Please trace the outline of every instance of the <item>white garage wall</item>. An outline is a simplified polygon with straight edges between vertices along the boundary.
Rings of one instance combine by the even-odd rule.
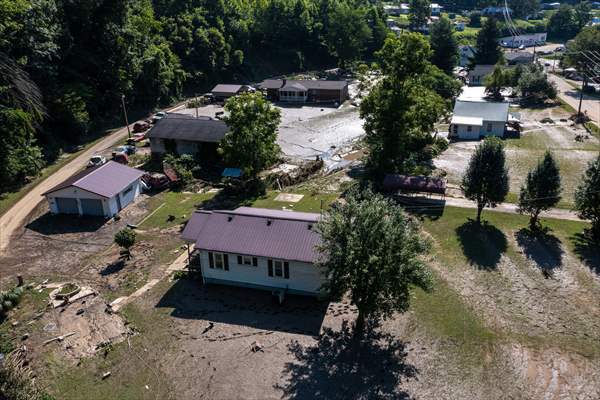
[[[106,216],[108,215],[109,207],[107,199],[99,195],[74,187],[68,187],[56,191],[51,193],[46,196],[48,200],[51,213],[55,214],[59,212],[55,198],[72,198],[77,199],[78,206],[80,215],[82,213],[81,204],[82,203],[78,200],[82,198],[87,199],[93,199],[102,200],[103,209]]]

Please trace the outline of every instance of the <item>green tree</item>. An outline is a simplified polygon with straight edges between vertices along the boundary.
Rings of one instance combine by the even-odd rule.
[[[481,13],[478,11],[472,11],[470,14],[469,19],[469,23],[467,24],[471,27],[480,27],[481,25]]]
[[[128,228],[124,228],[117,232],[114,237],[114,242],[123,249],[121,253],[128,261],[131,257],[131,252],[130,250],[134,245],[136,241],[136,232],[132,229]]]
[[[573,7],[567,4],[562,4],[558,10],[550,16],[548,23],[548,37],[555,40],[567,40],[572,38],[577,34],[579,29],[578,24]]]
[[[433,52],[432,58],[431,60],[433,64],[448,74],[451,74],[458,63],[459,59],[458,43],[454,35],[454,29],[450,20],[443,15],[439,20],[432,25],[430,31],[430,41]]]
[[[492,17],[488,17],[477,35],[475,53],[473,61],[475,65],[479,64],[488,65],[494,65],[503,60],[502,50],[498,41],[501,35],[497,20]]]
[[[508,170],[505,164],[505,155],[502,142],[498,139],[493,137],[488,137],[476,149],[471,158],[465,174],[462,179],[461,189],[465,197],[470,200],[476,202],[477,208],[477,215],[476,219],[477,223],[481,223],[481,213],[485,207],[494,207],[505,199],[509,189],[509,181]]]
[[[531,65],[532,66],[525,67],[518,81],[518,88],[525,103],[542,103],[548,99],[555,99],[557,95],[557,90],[554,84],[548,80],[546,74],[541,66]]]
[[[504,88],[509,84],[510,78],[505,69],[505,68],[500,65],[496,65],[495,69],[493,71],[490,75],[485,78],[485,92],[489,95],[496,100],[501,100],[503,97],[501,91]]]
[[[362,54],[372,37],[372,33],[366,21],[364,9],[355,7],[350,4],[344,2],[334,3],[329,13],[326,39],[329,47],[338,60],[340,66],[345,67],[347,62],[358,59]]]
[[[561,200],[561,180],[559,167],[556,161],[550,152],[546,152],[542,160],[540,160],[535,168],[528,173],[526,180],[520,191],[519,200],[519,212],[523,214],[530,214],[530,219],[529,224],[532,230],[538,227],[540,213],[556,205]]]
[[[523,19],[526,17],[536,13],[540,10],[540,0],[511,0],[508,2],[509,8],[513,9],[513,18],[518,18]]]
[[[583,1],[573,6],[574,13],[574,17],[578,28],[578,32],[586,26],[592,19],[593,14],[592,13],[592,7],[590,1]]]
[[[409,18],[411,30],[417,30],[421,29],[426,26],[429,18],[431,14],[431,4],[429,0],[410,0],[410,13]]]
[[[593,74],[592,70],[596,69],[597,62],[594,61],[594,53],[600,53],[600,26],[592,26],[583,28],[568,46],[568,51],[565,55],[563,61],[564,65],[572,66],[578,69],[578,70],[587,71]]]
[[[317,228],[322,240],[318,248],[323,256],[319,265],[324,271],[327,278],[324,288],[326,292],[333,300],[340,301],[346,294],[359,311],[355,327],[355,335],[361,336],[366,320],[390,317],[393,312],[405,312],[410,306],[411,287],[415,286],[427,290],[432,287],[430,273],[423,261],[422,255],[426,253],[428,247],[416,224],[396,205],[382,196],[368,191],[362,193],[352,192],[343,203],[338,203],[325,213]]]
[[[224,119],[229,127],[229,131],[222,140],[220,144],[220,150],[224,157],[226,164],[234,167],[238,167],[242,169],[246,177],[253,178],[261,171],[272,164],[277,160],[280,149],[276,143],[278,126],[280,122],[280,111],[267,101],[261,93],[247,93],[228,99],[224,108],[228,114]]]
[[[592,233],[597,242],[600,243],[600,154],[595,160],[589,163],[588,167],[583,176],[581,182],[575,192],[575,208],[578,212],[580,218],[590,220],[592,227]]]
[[[447,109],[447,104],[430,86],[436,82],[431,75],[432,68],[436,68],[429,62],[431,51],[428,43],[420,33],[408,33],[399,37],[389,36],[381,50],[377,53],[384,76],[373,88],[361,104],[360,113],[365,122],[366,141],[369,151],[367,166],[375,178],[387,173],[410,171],[425,153],[423,151],[426,146],[433,143],[432,131],[434,125]]]

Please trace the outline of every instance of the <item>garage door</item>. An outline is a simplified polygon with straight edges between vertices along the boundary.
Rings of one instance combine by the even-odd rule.
[[[58,210],[59,213],[70,214],[79,214],[79,212],[77,204],[77,200],[72,198],[55,198]]]
[[[93,199],[80,199],[81,202],[82,212],[84,215],[103,216],[104,212],[101,200]]]

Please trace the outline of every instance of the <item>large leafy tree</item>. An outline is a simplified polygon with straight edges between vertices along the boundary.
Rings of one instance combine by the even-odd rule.
[[[332,51],[337,57],[340,65],[345,66],[348,61],[358,59],[362,54],[372,37],[372,32],[366,21],[364,9],[355,7],[345,2],[334,3],[329,13],[328,18],[327,34],[326,36],[328,45]]]
[[[502,95],[501,90],[509,84],[510,78],[509,74],[505,70],[501,65],[496,65],[493,71],[490,75],[486,77],[485,82],[485,92],[490,96],[496,100],[502,100]]]
[[[228,114],[224,119],[229,127],[229,131],[222,140],[220,144],[220,149],[226,163],[233,167],[238,167],[243,170],[246,177],[254,177],[262,170],[275,162],[279,154],[279,147],[276,143],[277,131],[280,120],[280,111],[264,98],[262,93],[246,93],[229,99],[224,106]]]
[[[430,42],[433,53],[431,62],[449,75],[457,65],[459,60],[458,43],[454,34],[454,29],[450,20],[443,15],[438,22],[433,23],[430,30]]]
[[[557,95],[557,90],[554,84],[549,81],[546,74],[541,66],[532,65],[524,68],[518,79],[518,88],[525,103],[542,103],[548,99],[555,99]]]
[[[410,4],[410,14],[409,16],[410,26],[412,30],[417,30],[422,28],[426,26],[431,13],[430,0],[411,0],[409,4]]]
[[[366,320],[390,316],[394,312],[404,312],[410,307],[410,289],[414,286],[428,290],[431,286],[430,274],[423,261],[422,255],[427,252],[427,244],[415,223],[405,214],[401,208],[382,196],[368,191],[361,193],[353,192],[342,202],[334,204],[324,215],[317,228],[322,240],[318,250],[323,254],[319,263],[327,278],[324,288],[327,294],[334,300],[341,300],[346,294],[358,310],[355,333],[361,334]]]
[[[474,64],[494,65],[503,60],[502,50],[498,41],[501,36],[499,26],[497,20],[492,17],[487,18],[477,36],[475,53],[473,61]]]
[[[512,8],[514,18],[524,18],[535,13],[539,11],[540,7],[540,0],[511,0],[508,2],[509,8]]]
[[[519,200],[519,213],[530,214],[530,228],[535,230],[538,226],[540,213],[556,205],[560,200],[561,186],[561,182],[559,166],[550,152],[546,152],[544,156],[538,163],[536,167],[528,173],[526,180],[520,191]]]
[[[592,233],[597,242],[600,243],[600,154],[594,161],[590,162],[575,193],[575,208],[578,212],[581,218],[590,220],[592,225]]]
[[[595,54],[600,54],[600,26],[593,26],[591,27],[587,27],[582,30],[577,35],[568,45],[568,51],[565,56],[563,61],[566,65],[570,65],[580,70],[587,71],[589,72],[595,69],[597,63],[595,59]]]
[[[577,24],[578,30],[579,31],[585,27],[592,19],[593,16],[592,11],[592,4],[588,1],[582,1],[577,4],[573,7],[575,20]]]
[[[493,137],[485,139],[476,149],[471,158],[467,170],[462,178],[461,189],[465,197],[470,200],[476,202],[477,210],[477,215],[476,219],[477,223],[481,223],[481,213],[485,207],[494,207],[504,200],[509,190],[509,181],[508,170],[506,166],[504,149],[501,141]]]
[[[562,4],[556,12],[550,16],[548,23],[548,34],[549,38],[557,40],[567,40],[573,38],[578,33],[579,25],[573,7],[567,4]]]
[[[409,171],[414,164],[423,155],[422,150],[433,141],[431,133],[435,122],[445,113],[447,105],[431,86],[436,82],[431,75],[434,68],[429,61],[431,52],[428,42],[419,33],[409,33],[398,37],[389,36],[378,55],[384,77],[374,87],[361,104],[361,116],[365,121],[366,141],[369,151],[367,165],[374,176],[380,176],[386,173]]]

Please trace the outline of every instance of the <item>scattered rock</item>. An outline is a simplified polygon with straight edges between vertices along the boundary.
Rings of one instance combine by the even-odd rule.
[[[102,377],[103,380],[111,376],[111,372],[109,371],[107,372],[105,372]]]

